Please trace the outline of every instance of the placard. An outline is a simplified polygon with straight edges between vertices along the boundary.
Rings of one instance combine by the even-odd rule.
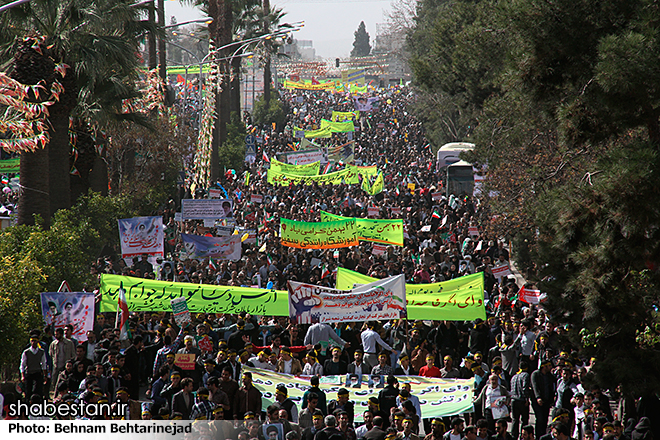
[[[179,297],[171,300],[172,312],[174,318],[177,325],[180,327],[187,323],[191,322],[191,316],[187,304],[186,297]]]

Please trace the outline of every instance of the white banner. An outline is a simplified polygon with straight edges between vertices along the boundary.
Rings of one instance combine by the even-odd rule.
[[[315,285],[289,281],[288,285],[289,297],[289,309],[290,317],[299,323],[336,322],[356,322],[372,320],[384,320],[405,318],[406,312],[405,275],[397,275],[357,287],[349,292]]]
[[[161,216],[155,216],[153,217],[136,217],[128,219],[118,219],[122,258],[129,258],[146,254],[153,256],[164,256],[164,230]]]
[[[212,220],[216,220],[228,218],[233,218],[233,205],[232,200],[228,199],[182,199],[182,220],[202,220],[207,219]]]
[[[311,150],[306,150],[294,152],[283,152],[277,153],[278,160],[289,164],[300,165],[307,165],[319,161],[323,164],[328,163],[328,155],[327,148],[321,148],[323,149]]]

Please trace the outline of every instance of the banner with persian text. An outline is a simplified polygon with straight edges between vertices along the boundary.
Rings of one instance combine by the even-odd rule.
[[[404,238],[403,233],[403,220],[399,219],[369,219],[345,217],[329,213],[325,211],[320,211],[321,222],[354,219],[356,222],[358,239],[365,241],[402,246]]]
[[[327,287],[291,281],[288,281],[289,303],[290,318],[299,324],[343,322],[363,322],[373,320],[388,320],[405,318],[406,311],[405,279],[403,274],[372,282],[347,291],[334,289]]]
[[[267,177],[267,182],[270,184],[284,186],[304,184],[302,185],[311,185],[315,183],[322,185],[338,185],[343,183],[348,184],[357,184],[359,180],[357,167],[348,167],[343,170],[341,170],[330,173],[314,176],[300,176],[292,174],[282,173],[272,170],[268,170]]]
[[[301,165],[294,165],[286,163],[281,162],[275,159],[271,159],[270,168],[275,171],[282,173],[292,174],[306,176],[314,175],[318,175],[320,171],[320,161],[316,161],[309,164]]]
[[[483,273],[477,273],[438,283],[426,284],[406,284],[406,291],[408,318],[414,320],[444,320],[463,321],[474,320],[478,318],[485,320],[486,316],[484,300],[484,280]],[[348,290],[359,284],[367,284],[377,279],[340,267],[337,270],[336,288],[340,290]]]
[[[282,217],[280,227],[281,244],[285,246],[306,249],[332,249],[344,247],[355,246],[359,244],[356,234],[356,223],[354,219],[325,222],[306,222],[284,219]]]
[[[135,217],[127,219],[118,219],[118,224],[120,239],[122,258],[129,258],[146,254],[152,256],[164,256],[164,230],[161,216],[152,216],[150,217]]]
[[[102,274],[99,293],[101,297],[100,306],[100,312],[115,312],[118,304],[118,290],[124,289],[129,311],[172,311],[171,300],[182,296],[186,298],[188,309],[194,313],[225,313],[236,314],[243,311],[250,314],[256,315],[289,316],[288,297],[288,292],[263,289],[162,281],[116,275]]]
[[[186,234],[180,234],[184,245],[184,255],[190,259],[199,259],[212,258],[220,260],[229,260],[236,261],[241,258],[241,237],[234,235],[218,237],[214,237]]]

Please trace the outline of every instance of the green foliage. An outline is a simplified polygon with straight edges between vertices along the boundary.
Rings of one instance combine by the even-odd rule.
[[[350,54],[351,57],[361,57],[368,56],[371,52],[370,37],[366,30],[366,27],[364,21],[361,21],[357,29],[354,33],[354,37],[353,48]]]
[[[266,104],[263,96],[260,96],[255,103],[252,117],[255,125],[269,125],[276,122],[277,127],[284,127],[286,120],[286,111],[285,104],[279,99],[271,99],[269,105]]]
[[[237,172],[242,169],[245,158],[245,140],[246,132],[245,125],[241,120],[239,115],[235,112],[231,114],[231,122],[227,126],[227,138],[225,142],[219,149],[220,170],[227,169],[235,169]]]
[[[44,281],[44,277],[38,263],[29,256],[23,256],[19,258],[15,256],[3,255],[0,259],[0,317],[0,338],[3,342],[0,346],[0,373],[9,372],[14,375],[18,370],[21,352],[28,342],[27,335],[31,329],[42,328],[42,322],[40,304],[40,294]]]

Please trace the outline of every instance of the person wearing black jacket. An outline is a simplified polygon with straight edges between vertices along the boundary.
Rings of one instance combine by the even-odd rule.
[[[536,419],[536,424],[535,429],[537,437],[540,437],[546,433],[549,414],[550,409],[555,401],[556,379],[551,372],[552,364],[551,360],[546,360],[541,364],[540,369],[534,371],[531,375],[531,382],[533,394],[532,399],[532,406]]]
[[[332,350],[332,358],[328,359],[324,362],[323,369],[324,375],[330,376],[335,375],[345,375],[347,372],[347,363],[343,360],[340,359],[342,349],[338,347],[334,347]]]

